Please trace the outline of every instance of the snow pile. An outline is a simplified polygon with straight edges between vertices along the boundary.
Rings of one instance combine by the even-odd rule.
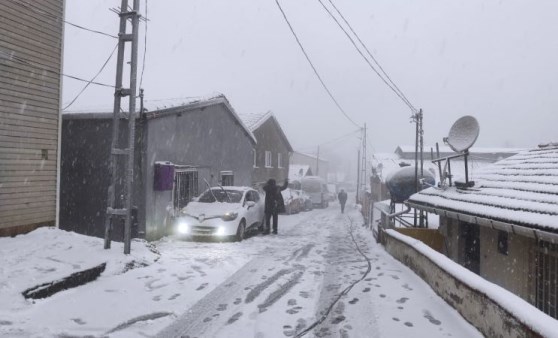
[[[514,316],[543,337],[556,337],[558,330],[558,321],[547,315],[516,295],[505,289],[484,279],[480,276],[457,264],[441,253],[434,250],[419,240],[404,235],[394,230],[389,229],[385,231],[391,236],[403,242],[412,247],[422,254],[439,267],[471,288],[480,292],[486,295]]]

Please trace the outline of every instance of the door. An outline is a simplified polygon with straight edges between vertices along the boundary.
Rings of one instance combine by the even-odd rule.
[[[175,172],[175,182],[173,192],[174,207],[176,210],[180,210],[186,206],[190,200],[198,195],[198,175],[197,171],[193,170],[181,170]]]
[[[462,242],[462,265],[473,272],[480,274],[480,230],[479,226],[471,223],[462,222],[460,223]]]

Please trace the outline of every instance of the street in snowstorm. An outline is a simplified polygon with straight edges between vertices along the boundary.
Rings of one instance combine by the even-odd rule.
[[[251,260],[178,317],[175,322],[159,332],[158,337],[233,337],[298,337],[303,335],[322,337],[404,337],[417,332],[430,337],[470,337],[482,336],[453,309],[436,295],[427,284],[406,267],[386,253],[382,247],[376,244],[370,232],[362,226],[362,219],[352,204],[347,214],[341,214],[337,204],[324,210],[319,209],[294,216],[281,216],[279,235],[270,237],[257,236],[244,242],[240,246],[230,245],[231,256],[238,251],[252,250]],[[211,244],[186,243],[185,255],[193,260],[200,251],[210,251]],[[209,263],[207,269],[215,268]]]
[[[54,229],[46,230],[42,233],[18,236],[19,241],[9,245],[4,239],[2,252],[7,262],[5,270],[9,282],[4,284],[2,296],[9,300],[0,307],[3,323],[0,327],[0,335],[26,337],[58,336],[63,337],[94,336],[127,337],[298,337],[393,337],[408,336],[417,332],[430,337],[472,337],[481,335],[452,308],[436,295],[427,284],[401,263],[392,258],[374,239],[371,232],[362,225],[363,221],[354,204],[349,204],[345,214],[341,214],[338,202],[328,208],[279,217],[279,234],[265,236],[257,234],[240,243],[195,242],[166,237],[149,245],[150,251],[145,250],[143,242],[133,242],[135,264],[120,272],[122,256],[111,250],[117,259],[108,258],[109,268],[96,280],[80,287],[58,293],[46,299],[24,302],[9,293],[63,267],[85,265],[83,261],[100,254],[90,252],[97,249],[102,255],[101,240]],[[26,247],[25,238],[31,243],[36,243],[36,236],[44,242],[26,253],[28,267],[23,272],[20,265],[25,251],[17,248]],[[37,258],[36,250],[41,251],[46,258]]]

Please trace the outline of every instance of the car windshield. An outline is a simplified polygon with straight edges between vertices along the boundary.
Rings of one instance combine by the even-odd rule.
[[[226,202],[227,203],[240,203],[243,195],[243,192],[235,190],[223,189],[218,188],[214,188],[206,191],[199,197],[198,201],[202,203]]]
[[[302,181],[302,188],[304,191],[312,193],[321,192],[321,182],[317,180],[306,180]]]

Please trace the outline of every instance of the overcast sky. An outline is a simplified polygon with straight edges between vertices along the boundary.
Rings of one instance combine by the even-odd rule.
[[[462,115],[473,115],[480,121],[481,131],[476,146],[497,147],[528,147],[558,139],[558,1],[528,0],[420,0],[333,0],[393,80],[415,106],[424,110],[425,144],[432,144],[446,136],[453,122]],[[143,82],[145,97],[153,105],[167,98],[203,96],[218,92],[225,94],[237,112],[274,112],[294,147],[310,152],[322,143],[322,151],[343,146],[329,141],[357,129],[338,109],[323,89],[297,45],[274,0],[148,0],[147,49]],[[333,94],[350,117],[360,125],[367,124],[370,144],[377,152],[392,152],[398,144],[414,144],[414,127],[409,122],[411,111],[371,70],[317,0],[280,0],[281,4],[313,62]],[[90,79],[98,71],[116,44],[116,40],[65,25],[64,73]],[[66,0],[66,20],[115,35],[118,31],[118,17],[108,9],[121,5],[118,0]],[[108,110],[112,107],[113,89],[91,85],[69,110]],[[85,84],[64,78],[63,103],[69,103]],[[116,54],[96,81],[114,85]],[[356,150],[357,141],[355,135],[338,141]],[[141,27],[140,64],[143,54],[143,23]],[[142,13],[145,14],[145,0],[141,0]]]

